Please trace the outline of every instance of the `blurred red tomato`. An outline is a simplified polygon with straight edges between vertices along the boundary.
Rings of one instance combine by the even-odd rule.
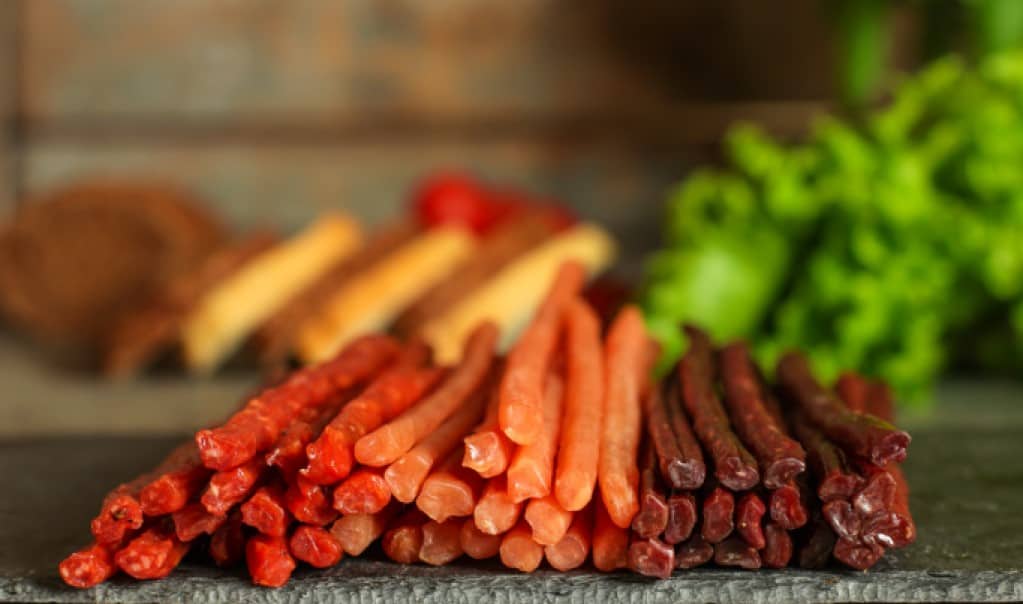
[[[478,234],[485,233],[492,225],[496,218],[494,208],[487,197],[485,189],[473,179],[459,173],[443,173],[428,178],[418,189],[413,199],[413,207],[417,218],[425,227],[435,227],[443,225],[459,225],[467,228]]]

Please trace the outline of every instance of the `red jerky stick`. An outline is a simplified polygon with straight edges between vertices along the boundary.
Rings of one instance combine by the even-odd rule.
[[[643,575],[665,579],[669,577],[676,565],[674,549],[657,538],[643,538],[634,534],[628,550],[628,565],[631,570]]]
[[[209,482],[200,499],[201,503],[208,512],[221,515],[226,514],[232,507],[245,499],[267,472],[266,464],[259,458],[255,458],[233,469],[216,472],[210,477]]]
[[[226,520],[226,515],[220,514],[210,514],[200,503],[191,503],[171,515],[176,535],[182,542],[189,542],[204,534],[210,535],[220,527]]]
[[[576,298],[568,307],[565,318],[566,328],[565,343],[566,373],[562,424],[554,487],[554,493],[562,507],[569,511],[577,511],[585,507],[592,497],[597,480],[599,448],[593,445],[600,442],[603,425],[603,391],[605,382],[600,336],[600,321],[590,306]]]
[[[594,525],[592,537],[593,563],[596,568],[603,572],[609,572],[625,567],[628,563],[629,533],[627,529],[618,526],[613,522],[604,505],[602,497],[596,496],[593,501],[594,505]]]
[[[905,477],[898,465],[890,465],[887,470],[894,479],[896,487],[892,504],[888,511],[876,514],[867,520],[863,533],[863,540],[880,543],[886,547],[898,548],[907,546],[915,540],[916,534],[916,528],[909,509],[909,491]]]
[[[714,464],[716,477],[725,486],[736,491],[747,490],[755,486],[760,479],[756,461],[733,432],[728,418],[715,392],[715,371],[711,341],[705,333],[691,326],[686,326],[686,333],[689,339],[689,347],[679,363],[679,372],[682,400],[692,420],[695,433],[706,448]]]
[[[301,522],[318,526],[324,526],[332,521],[337,517],[337,513],[332,506],[324,487],[317,485],[306,480],[300,475],[296,475],[284,494],[284,501],[287,509],[295,519]]]
[[[753,548],[759,550],[765,548],[765,537],[761,521],[767,510],[763,501],[756,493],[748,492],[740,497],[736,505],[735,518],[735,531]]]
[[[875,544],[863,544],[859,542],[842,539],[839,539],[835,545],[833,551],[833,555],[835,559],[852,568],[858,570],[866,570],[873,566],[880,558],[884,552],[884,548]]]
[[[261,533],[270,536],[283,537],[292,518],[286,507],[284,495],[284,487],[275,483],[259,488],[240,508],[243,523],[254,528]]]
[[[419,552],[419,560],[430,565],[438,566],[447,564],[455,560],[463,554],[461,543],[461,527],[463,520],[452,518],[439,523],[431,520],[422,525],[423,542]]]
[[[350,397],[350,393],[346,391],[337,394],[321,407],[310,407],[303,411],[299,418],[284,430],[275,444],[265,456],[266,465],[278,468],[283,476],[290,477],[299,471],[307,463],[306,446],[317,437],[331,420],[336,417],[341,407]]]
[[[189,549],[189,544],[181,541],[175,536],[171,527],[166,523],[158,523],[142,532],[126,546],[117,552],[114,559],[118,567],[127,574],[137,579],[156,579],[168,576],[177,566]]]
[[[657,474],[657,456],[652,445],[648,442],[643,448],[640,470],[639,511],[633,519],[632,524],[632,530],[644,539],[656,537],[665,531],[668,523],[669,510],[662,488],[658,483]]]
[[[574,514],[572,523],[563,538],[554,545],[545,546],[544,553],[549,564],[554,568],[561,571],[573,570],[584,564],[589,554],[591,544],[593,521],[593,507],[592,503]]]
[[[183,448],[173,461],[162,464],[158,475],[140,490],[139,499],[144,514],[151,517],[169,514],[182,508],[200,492],[210,475],[210,471],[202,466],[198,452],[193,446]]]
[[[511,529],[519,519],[524,503],[515,501],[507,492],[506,479],[503,475],[490,479],[487,483],[473,513],[475,525],[483,532],[492,535],[499,535]]]
[[[541,498],[531,499],[526,506],[524,516],[532,531],[533,540],[544,546],[556,544],[563,538],[572,522],[573,513],[563,509],[552,494]]]
[[[236,510],[227,519],[212,535],[209,544],[209,553],[217,566],[223,568],[233,567],[243,559],[246,539],[244,533],[241,512]]]
[[[200,430],[195,438],[203,464],[212,470],[225,470],[242,464],[274,444],[282,432],[304,408],[321,406],[335,394],[366,380],[375,374],[398,354],[399,346],[394,339],[386,336],[363,336],[347,346],[333,359],[315,367],[298,371],[282,384],[267,390],[251,400],[222,426],[211,430]]]
[[[506,368],[499,387],[500,397],[499,419],[502,430],[511,440],[520,445],[530,444],[543,433],[543,402],[545,386],[544,380],[548,373],[565,311],[582,289],[586,275],[584,267],[576,262],[566,262],[561,266],[550,290],[540,305],[532,321],[522,334],[508,355]]]
[[[499,551],[500,558],[504,566],[531,574],[539,566],[543,559],[544,551],[542,546],[534,542],[531,537],[531,530],[523,518],[509,531],[503,535]]]
[[[794,410],[790,421],[794,434],[807,450],[807,460],[817,484],[817,493],[820,499],[825,502],[837,499],[848,499],[862,487],[863,479],[850,468],[843,450],[830,441],[823,433],[812,426],[800,412]]]
[[[467,338],[462,360],[449,376],[433,393],[417,402],[395,419],[359,439],[355,447],[355,457],[361,463],[374,466],[383,466],[392,463],[435,430],[471,396],[487,377],[494,359],[494,352],[498,336],[498,329],[493,323],[487,322],[474,329]]]
[[[714,563],[720,566],[732,566],[752,570],[761,568],[762,562],[758,551],[744,541],[741,537],[735,535],[714,545]]]
[[[859,413],[863,413],[867,412],[867,399],[869,395],[869,382],[863,376],[853,372],[844,372],[837,378],[834,388],[840,399],[853,411]],[[877,415],[877,417],[890,421],[885,415]]]
[[[690,539],[678,547],[675,555],[676,559],[676,567],[683,569],[689,569],[698,567],[703,565],[710,561],[714,556],[714,546],[703,539],[698,530]]]
[[[523,501],[529,498],[542,497],[550,493],[557,450],[563,397],[563,381],[555,374],[550,374],[546,380],[542,412],[543,432],[531,443],[518,448],[507,470],[507,482],[508,492],[515,501]]]
[[[110,549],[98,543],[94,543],[71,554],[59,563],[59,573],[64,582],[70,586],[83,589],[92,587],[107,580],[116,572],[117,568],[114,562],[114,554]]]
[[[422,543],[422,527],[429,519],[416,508],[411,507],[388,526],[382,538],[381,544],[385,555],[393,561],[403,564],[412,564],[418,561],[418,556]]]
[[[827,521],[819,509],[815,509],[812,514],[810,522],[802,533],[801,545],[798,549],[798,564],[800,568],[809,569],[817,569],[822,568],[828,564],[837,538]]]
[[[430,471],[455,449],[461,443],[464,436],[481,418],[489,392],[492,379],[484,382],[462,407],[454,411],[437,430],[427,436],[415,446],[382,472],[389,490],[400,501],[407,503],[414,501]]]
[[[483,478],[491,478],[502,474],[507,468],[515,449],[515,444],[500,430],[499,417],[500,400],[497,390],[491,393],[484,419],[474,432],[463,439],[464,449],[463,465],[478,472]]]
[[[706,465],[701,445],[694,432],[690,420],[685,411],[681,396],[680,380],[674,378],[677,374],[677,368],[670,372],[664,381],[662,388],[664,406],[681,455],[682,464],[673,464],[668,470],[667,478],[676,489],[693,490],[701,488],[706,476]]]
[[[692,489],[701,486],[705,476],[705,467],[702,454],[684,415],[679,416],[681,409],[669,408],[661,388],[653,387],[644,398],[646,417],[646,430],[655,450],[661,476],[675,489]],[[679,438],[673,426],[677,424],[684,437]]]
[[[342,514],[374,514],[380,511],[390,502],[392,497],[391,490],[384,477],[383,468],[361,468],[351,475],[335,488],[333,495],[333,508]]]
[[[354,446],[359,439],[402,413],[423,396],[444,376],[444,370],[437,368],[422,369],[409,366],[398,366],[384,373],[370,384],[360,395],[343,407],[336,417],[327,425],[317,439],[306,447],[308,465],[300,471],[304,477],[319,484],[332,484],[347,477],[354,463]]]
[[[865,478],[864,486],[853,496],[851,502],[858,513],[865,517],[888,511],[893,506],[896,490],[896,482],[890,470],[891,464],[885,468],[881,468],[863,460],[857,460],[856,465],[860,472]]]
[[[321,527],[316,527],[308,525],[301,525],[295,529],[289,541],[289,551],[295,559],[306,563],[315,568],[327,568],[335,565],[344,557],[340,542],[329,532]]]
[[[806,504],[809,498],[803,494],[803,489],[809,489],[805,482],[793,480],[770,492],[769,506],[771,519],[786,530],[795,530],[805,525],[808,519]]]
[[[711,544],[715,544],[725,540],[734,530],[734,515],[735,503],[733,493],[719,485],[709,486],[708,492],[703,501],[702,510],[702,521],[701,533],[703,538]]]
[[[497,556],[502,538],[500,535],[491,535],[484,533],[477,528],[473,518],[468,518],[462,524],[460,535],[460,542],[463,552],[471,558],[478,560],[488,559]]]
[[[393,502],[376,514],[357,514],[345,516],[337,520],[330,529],[331,533],[340,543],[345,552],[351,556],[361,555],[375,540],[379,538],[398,513],[402,506],[397,502]]]
[[[642,398],[648,385],[650,366],[652,360],[650,345],[641,314],[636,306],[624,306],[609,328],[604,350],[606,383],[604,406],[605,422],[600,444],[598,479],[604,503],[615,524],[628,529],[639,508],[637,493],[639,482],[638,453],[642,432]]]
[[[822,512],[832,529],[840,539],[858,541],[862,530],[862,518],[847,500],[834,500],[825,503],[822,508]]]
[[[766,568],[783,568],[787,566],[792,557],[794,545],[789,532],[774,522],[769,522],[764,526],[765,546],[761,555],[763,564]]]
[[[695,497],[689,493],[676,493],[669,497],[667,502],[668,508],[668,522],[664,532],[664,541],[670,544],[674,545],[689,539],[692,534],[698,518],[697,506]]]
[[[900,431],[889,423],[871,415],[855,413],[842,404],[838,399],[816,381],[811,372],[806,358],[800,354],[792,352],[784,355],[777,365],[777,375],[780,385],[811,422],[829,438],[857,455],[868,458],[876,464],[882,466],[889,462],[899,462],[905,459],[910,437],[906,432]]]
[[[296,566],[296,562],[288,550],[288,543],[284,537],[273,537],[261,534],[257,534],[249,538],[246,544],[246,562],[250,576],[254,584],[267,587],[279,587],[285,584],[289,579]]]
[[[426,480],[416,500],[416,506],[434,521],[442,522],[451,517],[460,517],[472,515],[483,490],[483,479],[473,471],[463,467],[460,463],[464,452],[458,447],[447,458]]]
[[[735,432],[757,460],[761,469],[764,486],[770,489],[776,488],[806,470],[805,453],[799,443],[787,436],[783,426],[778,424],[764,403],[765,393],[757,370],[750,357],[747,345],[743,341],[727,345],[719,354],[720,370],[725,402]]]

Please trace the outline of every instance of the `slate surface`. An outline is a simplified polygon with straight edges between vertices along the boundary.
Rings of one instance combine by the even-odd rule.
[[[656,582],[624,573],[603,575],[587,571],[564,574],[544,570],[527,577],[489,565],[460,565],[445,568],[401,567],[376,558],[346,561],[330,571],[299,571],[285,589],[267,590],[251,587],[241,573],[210,569],[199,560],[187,562],[167,580],[139,584],[121,578],[92,590],[78,591],[63,586],[54,570],[59,559],[88,539],[88,522],[107,488],[150,466],[175,443],[175,438],[73,437],[0,442],[0,476],[4,477],[0,500],[0,600],[31,601],[189,601],[457,602],[530,600],[579,602],[604,601],[680,601],[765,602],[788,601],[1023,601],[1023,407],[1019,389],[964,385],[951,389],[956,404],[945,405],[934,417],[907,421],[914,437],[907,469],[913,491],[913,510],[919,526],[919,541],[906,550],[892,552],[869,574],[835,569],[820,572],[786,571],[742,572],[708,569],[677,573],[671,580]]]

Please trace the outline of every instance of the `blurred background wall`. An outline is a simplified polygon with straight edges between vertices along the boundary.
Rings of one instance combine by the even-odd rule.
[[[237,226],[268,222],[294,228],[325,207],[343,205],[371,222],[388,216],[417,178],[438,167],[454,166],[560,198],[611,225],[625,240],[637,241],[656,219],[665,187],[680,178],[688,166],[707,160],[726,125],[737,117],[758,120],[777,133],[798,133],[833,95],[830,31],[819,0],[684,2],[660,0],[638,4],[619,0],[466,0],[408,1],[132,0],[5,0],[0,3],[0,40],[3,128],[0,203],[6,211],[40,191],[80,175],[127,174],[179,181],[194,188]]]

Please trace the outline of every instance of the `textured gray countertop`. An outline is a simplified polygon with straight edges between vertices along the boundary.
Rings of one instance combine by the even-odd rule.
[[[912,486],[912,506],[919,529],[918,542],[906,550],[890,552],[874,570],[864,573],[836,569],[814,573],[794,570],[746,572],[707,569],[679,572],[669,581],[654,581],[624,573],[602,575],[588,570],[566,574],[542,570],[527,577],[492,565],[460,564],[445,568],[403,567],[382,561],[379,556],[347,561],[328,571],[299,570],[286,587],[274,591],[251,587],[241,572],[222,572],[197,561],[188,561],[167,580],[139,583],[121,578],[91,590],[79,591],[63,586],[56,573],[57,561],[88,539],[88,523],[106,489],[154,464],[177,439],[170,437],[82,436],[35,437],[0,440],[0,600],[31,601],[184,601],[473,602],[486,598],[501,601],[721,601],[727,602],[824,601],[1023,601],[1023,396],[1017,386],[957,381],[942,388],[940,409],[931,415],[906,418],[914,437],[906,469]]]

